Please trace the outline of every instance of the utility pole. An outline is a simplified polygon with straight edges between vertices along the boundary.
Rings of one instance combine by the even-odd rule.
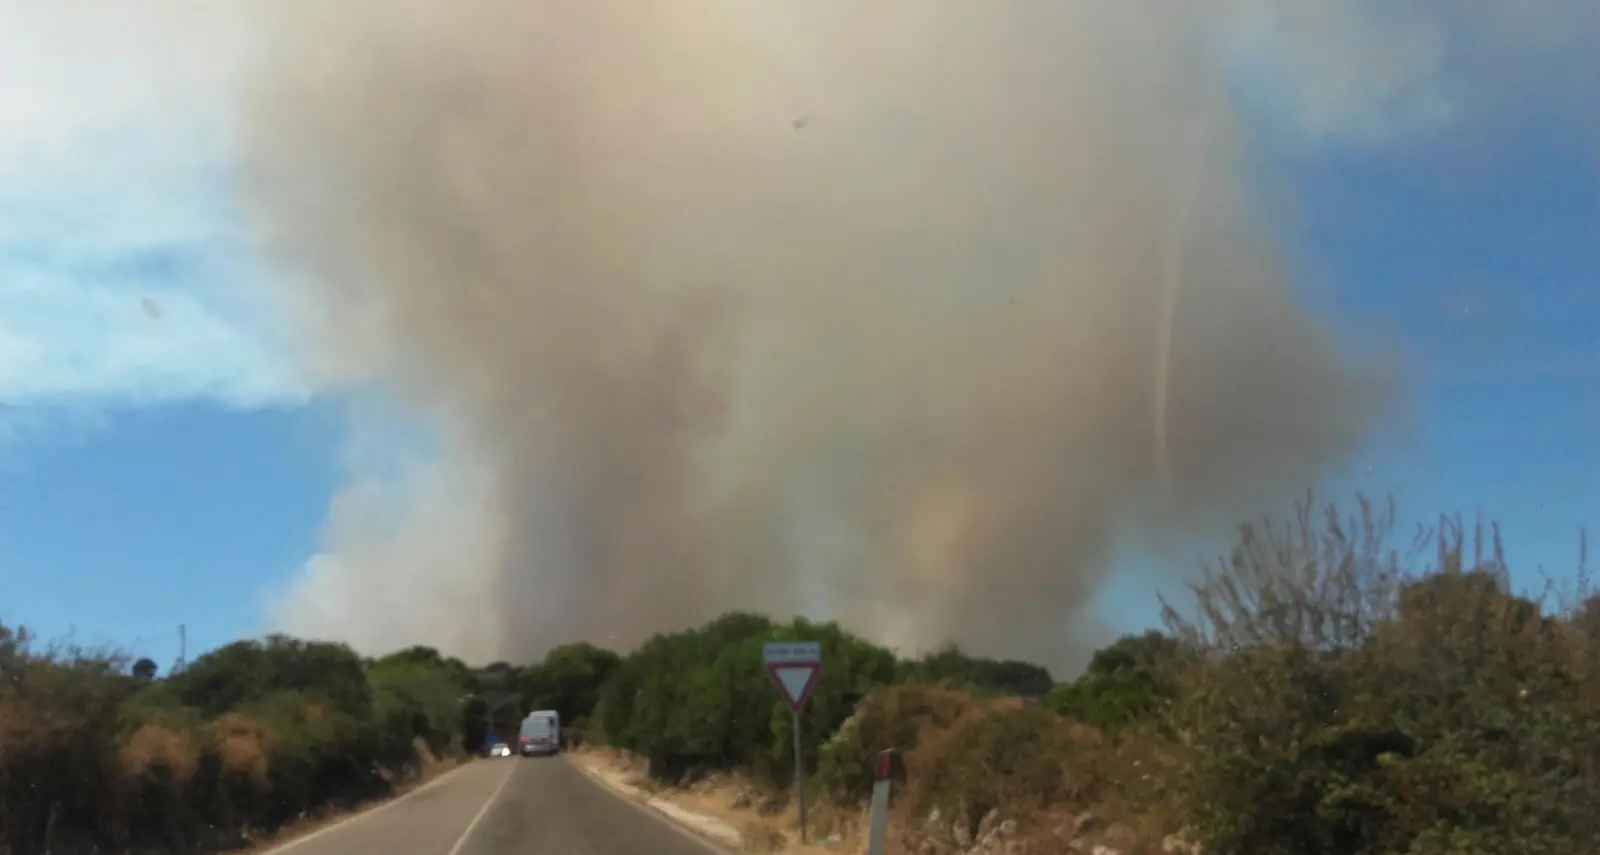
[[[170,673],[176,674],[182,671],[186,666],[186,626],[181,623],[178,629],[179,637],[179,651],[177,659]]]

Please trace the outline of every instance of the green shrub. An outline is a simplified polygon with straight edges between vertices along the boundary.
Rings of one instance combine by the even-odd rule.
[[[460,679],[447,662],[402,658],[376,664],[369,670],[345,647],[277,637],[231,645],[197,660],[191,669],[164,680],[134,674],[124,658],[72,649],[35,649],[26,633],[0,627],[0,810],[0,851],[210,851],[241,846],[252,836],[321,811],[387,793],[389,785],[378,766],[416,765],[413,738],[447,751],[460,729]]]
[[[1054,687],[1047,696],[1046,705],[1058,713],[1092,726],[1114,732],[1135,724],[1158,724],[1178,697],[1181,671],[1193,664],[1192,658],[1175,638],[1153,631],[1144,634],[1126,636],[1094,654],[1084,674],[1072,682]]]
[[[1330,512],[1321,528],[1301,526],[1306,536],[1240,544],[1228,572],[1213,577],[1201,596],[1209,626],[1188,626],[1192,637],[1230,640],[1212,647],[1196,690],[1179,703],[1182,728],[1195,754],[1183,777],[1186,814],[1206,851],[1220,855],[1359,855],[1402,852],[1423,855],[1514,851],[1578,855],[1600,840],[1600,732],[1592,713],[1600,699],[1595,646],[1581,622],[1547,615],[1538,601],[1510,593],[1497,536],[1485,556],[1479,530],[1470,555],[1460,522],[1447,523],[1434,541],[1437,565],[1427,574],[1403,575],[1383,552],[1368,549],[1382,525],[1368,514],[1345,526]]]
[[[583,643],[557,648],[529,668],[501,667],[527,705],[557,709],[588,737],[649,757],[653,776],[670,782],[702,771],[735,769],[787,784],[793,721],[761,667],[762,644],[810,638],[823,645],[823,672],[800,721],[813,786],[848,809],[867,798],[875,753],[899,748],[908,774],[898,805],[975,824],[990,810],[1062,828],[1082,809],[1139,827],[1130,853],[1181,827],[1211,855],[1460,855],[1503,852],[1587,855],[1600,832],[1600,598],[1581,599],[1567,612],[1511,590],[1499,541],[1451,521],[1412,548],[1432,551],[1434,568],[1419,574],[1385,541],[1395,516],[1364,503],[1350,519],[1304,506],[1292,524],[1244,526],[1233,552],[1195,583],[1193,609],[1165,605],[1168,632],[1125,637],[1096,654],[1083,676],[1049,690],[1045,709],[1015,699],[1040,694],[1049,673],[1027,663],[975,659],[952,648],[907,663],[836,626],[733,612],[698,628],[656,636],[623,658]],[[230,847],[305,815],[389,791],[395,773],[418,764],[417,745],[439,753],[481,745],[494,692],[484,693],[473,670],[426,647],[365,661],[343,646],[276,637],[228,645],[165,680],[116,656],[71,649],[38,649],[25,632],[0,627],[0,851],[196,851]]]
[[[791,717],[763,671],[762,646],[771,640],[816,640],[822,644],[824,666],[803,714],[807,768],[814,767],[819,741],[835,731],[869,689],[895,680],[899,666],[892,653],[846,633],[835,624],[812,624],[800,619],[783,628],[760,616],[734,612],[698,629],[654,637],[621,662],[604,685],[590,721],[595,725],[588,736],[651,758],[653,774],[670,782],[695,769],[745,769],[780,780],[792,772]]]
[[[981,695],[1041,697],[1052,691],[1054,681],[1049,671],[1037,664],[1015,660],[999,660],[970,656],[954,645],[949,645],[931,654],[904,664],[902,680],[912,683],[945,683],[968,692]]]
[[[621,663],[621,657],[614,652],[586,643],[578,643],[552,648],[538,664],[522,669],[519,675],[518,687],[524,710],[557,710],[563,722],[571,722],[591,715],[598,700],[601,687]]]

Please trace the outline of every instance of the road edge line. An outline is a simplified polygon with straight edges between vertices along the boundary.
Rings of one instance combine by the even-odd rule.
[[[721,855],[743,855],[740,849],[730,848],[728,843],[682,821],[673,815],[658,809],[650,803],[648,794],[638,794],[622,789],[580,761],[564,755],[559,759],[576,769],[601,789],[678,833]]]
[[[279,855],[334,831],[361,820],[383,812],[408,800],[412,797],[433,788],[477,762],[477,760],[461,763],[431,780],[407,792],[341,818],[329,825],[324,826],[304,835],[284,842],[269,849],[252,852],[250,855]]]
[[[517,771],[517,766],[509,763],[510,767],[500,783],[491,794],[463,831],[461,835],[446,855],[458,855],[473,833],[499,799],[508,784]]]

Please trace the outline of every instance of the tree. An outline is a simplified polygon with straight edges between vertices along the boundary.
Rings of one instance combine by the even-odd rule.
[[[469,752],[475,752],[480,750],[488,734],[488,717],[489,711],[487,703],[481,697],[470,697],[462,704],[462,749]]]
[[[525,710],[556,710],[565,722],[573,722],[591,715],[598,700],[601,687],[622,661],[618,653],[584,642],[552,648],[540,663],[525,669],[520,673],[517,687]]]
[[[450,670],[439,660],[397,658],[385,657],[367,670],[367,680],[372,688],[374,703],[374,723],[380,727],[378,736],[388,748],[390,757],[401,756],[410,750],[414,738],[422,738],[436,754],[445,753],[461,734],[463,725],[461,691]]]
[[[1421,855],[1511,851],[1579,855],[1600,838],[1600,733],[1591,722],[1600,698],[1600,662],[1580,626],[1545,614],[1540,601],[1511,592],[1498,537],[1446,518],[1431,539],[1437,564],[1418,575],[1397,565],[1365,505],[1350,525],[1330,510],[1319,527],[1308,517],[1266,539],[1247,530],[1233,562],[1211,573],[1199,588],[1199,620],[1176,626],[1188,638],[1209,644],[1189,693],[1176,706],[1186,761],[1173,786],[1197,843],[1207,852],[1318,855],[1403,852]]]
[[[907,665],[906,676],[909,681],[931,683],[944,682],[985,693],[1021,696],[1042,696],[1051,691],[1054,681],[1048,669],[1033,663],[1016,660],[998,660],[968,655],[957,646],[952,644]]]
[[[418,645],[393,652],[377,659],[370,665],[380,667],[401,663],[425,666],[440,669],[449,674],[460,689],[467,690],[475,690],[478,685],[478,680],[472,669],[461,660],[454,657],[446,657],[435,648]]]
[[[149,658],[141,658],[132,665],[131,671],[132,675],[137,678],[143,680],[152,680],[157,674],[158,670],[158,666],[156,662]]]
[[[1153,718],[1178,696],[1177,670],[1186,658],[1181,645],[1176,639],[1153,630],[1140,635],[1127,635],[1095,653],[1085,673],[1072,683],[1057,686],[1050,691],[1049,705],[1058,713],[1099,728],[1114,728]]]
[[[199,657],[182,672],[169,678],[168,685],[183,703],[214,716],[236,709],[245,704],[279,692],[298,692],[341,713],[364,719],[370,710],[371,696],[361,657],[344,644],[306,641],[275,634],[264,639],[239,641]]]

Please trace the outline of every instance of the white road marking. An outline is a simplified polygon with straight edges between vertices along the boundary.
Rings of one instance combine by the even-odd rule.
[[[518,767],[517,763],[508,763],[509,768],[506,775],[467,826],[460,837],[446,855],[458,855],[476,828],[496,802]]]
[[[306,835],[295,838],[258,855],[279,855],[332,832],[346,827],[362,820],[379,814],[441,784],[472,764],[464,763],[431,781],[401,796],[382,803],[376,806],[340,820]]]

